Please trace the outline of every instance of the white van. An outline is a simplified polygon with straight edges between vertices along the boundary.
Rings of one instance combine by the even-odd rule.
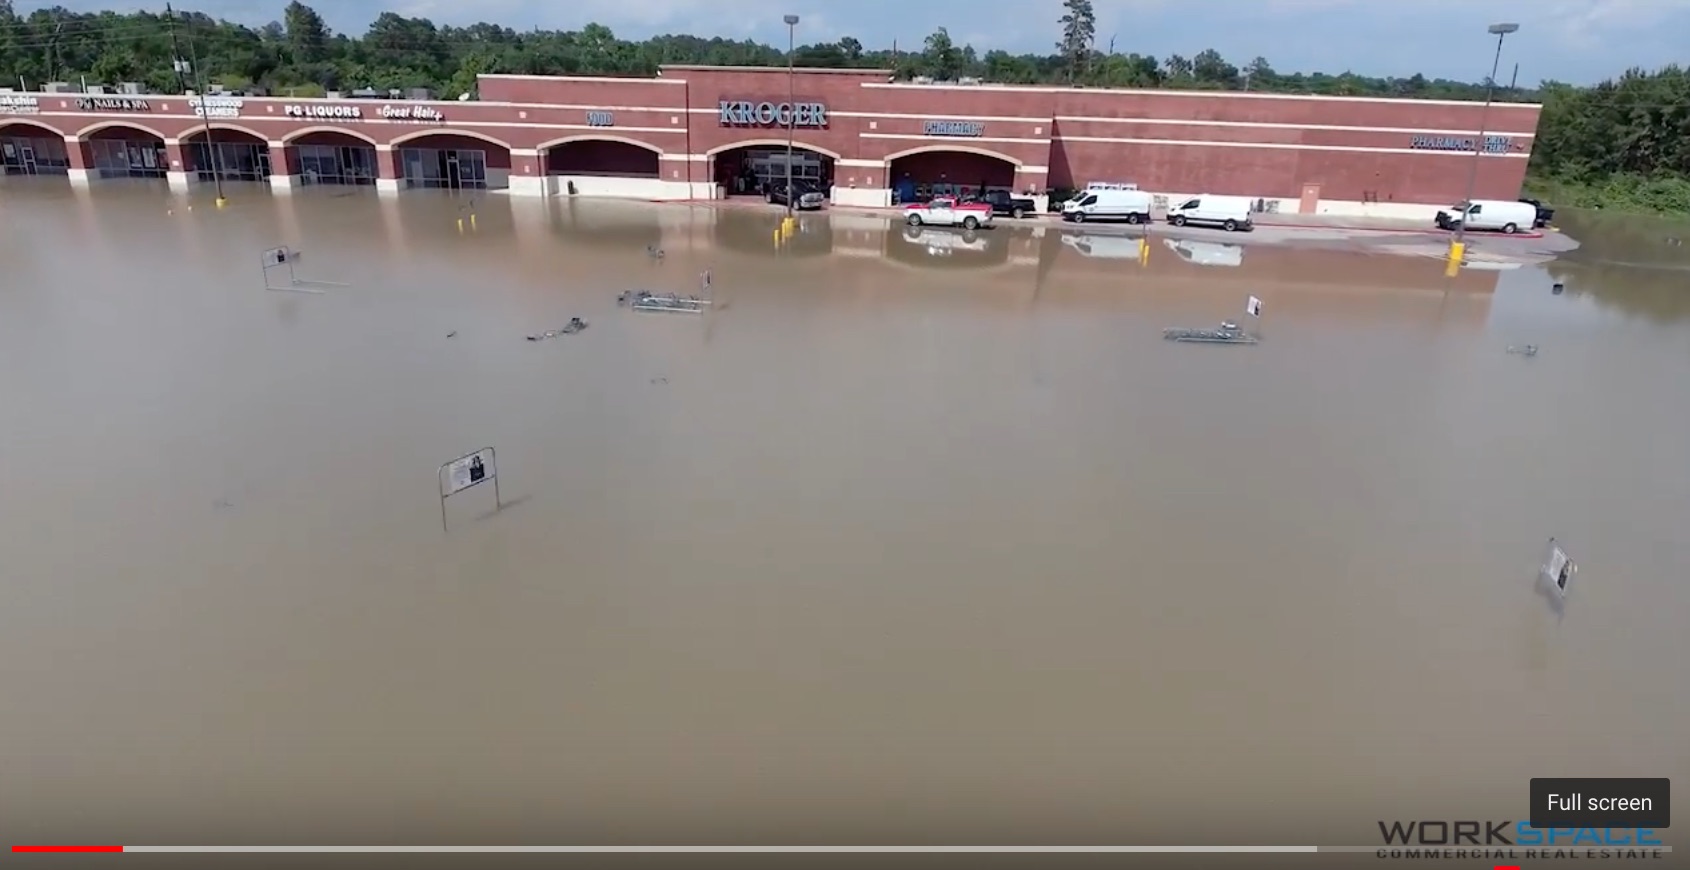
[[[1470,203],[1460,203],[1438,212],[1435,225],[1444,230],[1453,230],[1465,220],[1466,228],[1472,230],[1498,230],[1510,234],[1535,228],[1538,216],[1536,205],[1522,202],[1475,200]]]
[[[1247,230],[1254,229],[1251,214],[1253,201],[1247,197],[1202,194],[1168,209],[1168,222],[1176,226],[1189,224],[1220,227],[1228,231]]]
[[[1099,188],[1086,190],[1063,204],[1062,215],[1064,220],[1078,222],[1089,220],[1124,220],[1129,223],[1147,223],[1151,220],[1152,196],[1142,191],[1129,189]]]

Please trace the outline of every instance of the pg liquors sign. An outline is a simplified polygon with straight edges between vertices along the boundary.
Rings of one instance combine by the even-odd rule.
[[[719,125],[726,127],[771,127],[784,128],[788,126],[811,128],[819,128],[828,126],[828,109],[826,104],[817,102],[787,103],[724,100],[719,102]]]
[[[284,116],[291,118],[323,120],[357,121],[363,118],[362,107],[347,105],[285,105]]]

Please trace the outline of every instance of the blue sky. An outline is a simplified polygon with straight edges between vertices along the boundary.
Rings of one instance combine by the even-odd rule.
[[[1522,28],[1507,40],[1500,79],[1506,80],[1517,62],[1523,84],[1550,78],[1589,84],[1630,67],[1690,62],[1684,34],[1690,34],[1690,0],[1161,0],[1095,0],[1101,45],[1114,35],[1117,49],[1165,56],[1215,47],[1236,64],[1264,55],[1277,69],[1399,75],[1422,74],[1479,81],[1488,73],[1493,41],[1484,31],[1490,22],[1512,21]],[[566,0],[549,3],[513,0],[321,0],[313,5],[335,29],[358,33],[383,9],[457,25],[484,19],[516,28],[539,27],[573,29],[594,20],[629,38],[676,31],[785,42],[783,13],[801,15],[799,42],[830,41],[850,34],[869,46],[917,46],[934,28],[946,25],[956,42],[1018,51],[1050,52],[1057,35],[1060,0]],[[251,24],[278,19],[284,0],[182,0],[180,4]],[[135,3],[59,0],[71,9],[138,9]],[[50,4],[20,0],[18,9]]]

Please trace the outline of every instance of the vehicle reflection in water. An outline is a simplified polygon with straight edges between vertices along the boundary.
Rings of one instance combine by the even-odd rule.
[[[885,253],[890,260],[926,268],[985,268],[1005,265],[1008,261],[1009,247],[996,238],[993,231],[934,228],[907,225],[886,234]]]
[[[1200,266],[1225,267],[1238,267],[1242,265],[1244,256],[1244,247],[1240,245],[1210,242],[1191,239],[1163,239],[1164,245],[1187,262]]]
[[[1068,246],[1083,256],[1093,258],[1138,260],[1142,256],[1144,244],[1143,238],[1114,235],[1096,235],[1084,233],[1064,233],[1061,238],[1062,243]]]

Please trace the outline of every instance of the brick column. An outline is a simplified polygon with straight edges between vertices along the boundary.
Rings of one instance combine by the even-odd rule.
[[[377,145],[377,162],[378,170],[377,187],[378,193],[389,194],[397,194],[403,186],[399,163],[399,154],[397,150],[388,145]]]
[[[88,185],[93,177],[91,156],[88,144],[74,136],[65,136],[64,144],[69,164],[68,175],[72,184],[82,186]]]
[[[299,164],[297,149],[278,141],[268,142],[268,153],[270,164],[270,175],[269,179],[272,189],[277,192],[288,193],[298,184]]]
[[[194,167],[188,149],[179,139],[166,139],[167,177],[171,189],[175,191],[185,191],[189,188]]]
[[[512,149],[511,154],[511,167],[508,183],[509,194],[516,196],[545,196],[552,193],[545,171],[544,155],[540,151],[531,149]]]
[[[1048,209],[1048,195],[1046,191],[1049,185],[1049,169],[1045,166],[1020,166],[1016,168],[1013,193],[1018,196],[1026,196],[1031,189],[1031,196],[1035,201],[1035,206],[1039,213],[1045,213]]]

